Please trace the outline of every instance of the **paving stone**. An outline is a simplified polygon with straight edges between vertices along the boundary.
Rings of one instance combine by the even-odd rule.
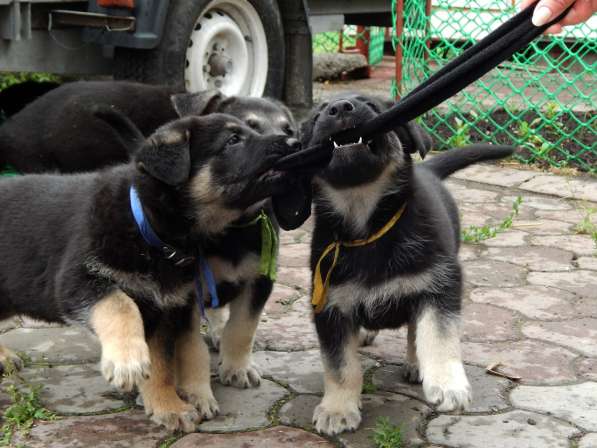
[[[550,387],[521,386],[513,390],[510,396],[513,406],[550,414],[577,425],[582,428],[589,431],[597,431],[597,383],[590,382],[580,384]]]
[[[522,183],[538,175],[538,173],[532,171],[515,169],[494,165],[476,164],[454,173],[452,177],[459,179],[493,185],[507,187],[517,186]]]
[[[479,251],[478,246],[470,244],[464,244],[460,247],[459,254],[459,260],[462,261],[468,261],[476,259],[479,255],[478,253]]]
[[[538,246],[545,246],[567,250],[575,253],[580,256],[593,256],[597,251],[594,243],[590,236],[586,235],[570,235],[556,236],[551,235],[547,236],[532,236],[530,239],[530,244]]]
[[[571,263],[573,258],[573,253],[552,247],[537,246],[537,247],[524,246],[522,247],[516,247],[504,248],[498,247],[490,248],[481,255],[494,260],[503,261],[522,266],[535,271],[570,271],[573,267]]]
[[[475,188],[459,183],[451,181],[444,183],[452,195],[459,203],[479,203],[496,202],[499,193],[492,191]]]
[[[288,267],[304,267],[309,265],[310,245],[300,243],[302,244],[295,244],[281,247],[278,259],[279,266]]]
[[[587,434],[580,439],[578,446],[578,448],[593,448],[597,447],[597,433],[589,433],[591,434]]]
[[[528,246],[527,239],[530,235],[526,232],[518,230],[508,230],[502,233],[498,233],[495,237],[482,241],[483,245],[491,247],[513,247]]]
[[[309,393],[318,394],[323,393],[323,367],[319,350],[307,350],[309,351],[286,352],[262,351],[254,353],[254,360],[260,366],[263,373],[277,381],[287,385],[295,391],[299,393]],[[361,355],[361,364],[363,371],[379,364],[375,361]]]
[[[507,388],[511,382],[507,379],[487,374],[484,368],[473,366],[465,365],[465,370],[472,388],[473,396],[473,401],[470,408],[467,412],[475,413],[480,412],[494,412],[510,407],[505,398]],[[378,389],[396,393],[399,393],[425,401],[425,398],[420,384],[412,384],[403,380],[402,372],[403,366],[395,365],[386,365],[376,370],[372,378],[373,383]]]
[[[594,272],[586,270],[578,270],[570,272],[554,272],[550,273],[534,272],[529,273],[527,279],[530,284],[539,285],[558,288],[575,293],[582,297],[593,299],[597,298],[596,280]]]
[[[442,415],[430,421],[427,430],[427,438],[434,443],[444,444],[451,447],[466,448],[568,448],[569,444],[568,438],[577,433],[577,429],[570,425],[552,418],[530,412],[516,410],[502,414],[482,416],[464,416]]]
[[[15,351],[24,352],[35,362],[64,363],[79,363],[99,361],[101,350],[99,343],[88,331],[77,327],[61,327],[59,328],[49,328],[37,329],[19,328],[0,335],[0,344],[5,345]]]
[[[279,235],[280,241],[280,246],[285,246],[290,244],[294,244],[307,243],[310,235],[304,228],[299,228],[294,230],[288,231],[281,231]]]
[[[589,257],[582,257],[578,258],[577,262],[578,266],[580,269],[593,270],[597,270],[597,258],[596,256],[593,256]]]
[[[263,380],[258,388],[242,389],[224,386],[218,383],[213,385],[214,393],[220,408],[220,414],[212,420],[202,422],[199,426],[199,431],[210,432],[220,432],[241,431],[253,428],[264,427],[269,425],[268,413],[274,404],[288,394],[287,390],[271,381]]]
[[[550,175],[538,175],[520,185],[520,189],[538,193],[548,194],[565,197],[590,201],[597,202],[597,182],[591,179],[575,178]]]
[[[575,226],[583,220],[586,216],[586,212],[579,208],[575,208],[571,210],[567,210],[564,214],[560,211],[554,210],[537,210],[534,215],[538,218],[550,219],[554,220],[563,221],[574,225]]]
[[[517,339],[521,336],[515,329],[516,317],[511,311],[505,309],[483,304],[472,303],[464,306],[462,314],[463,340],[483,342],[488,341],[501,341]]]
[[[480,259],[464,263],[464,280],[473,285],[478,286],[509,287],[520,286],[524,284],[527,272],[524,268],[508,263],[500,261],[496,261],[485,259]]]
[[[212,448],[277,448],[288,447],[319,448],[334,447],[335,445],[316,435],[297,428],[291,428],[283,426],[277,426],[272,428],[244,433],[222,434],[206,434],[196,433],[187,435],[172,445],[171,448],[193,448],[205,446]]]
[[[384,362],[394,363],[398,364],[403,362],[406,358],[406,327],[402,327],[399,331],[393,330],[382,330],[375,339],[372,345],[362,347],[358,350],[360,352]]]
[[[597,381],[597,358],[586,358],[579,361],[577,365],[577,369],[580,375],[585,378],[592,380]]]
[[[557,220],[541,219],[526,220],[514,219],[512,228],[516,230],[520,230],[531,233],[535,235],[564,235],[570,233],[572,228],[572,224],[562,221]]]
[[[522,328],[523,334],[531,338],[540,339],[565,346],[582,353],[587,356],[597,356],[597,325],[597,319],[586,318],[557,322],[534,322],[526,323]]]
[[[572,364],[577,355],[564,348],[539,341],[529,340],[522,340],[513,342],[493,342],[489,343],[469,342],[462,342],[462,348],[463,358],[465,362],[485,367],[492,363],[498,362],[502,363],[501,369],[506,373],[521,376],[521,383],[528,384],[556,384],[577,380]]]
[[[540,210],[557,211],[566,211],[572,209],[572,206],[565,200],[561,198],[553,198],[541,196],[536,196],[525,194],[522,195],[523,203],[522,201],[521,207],[529,207]],[[502,197],[501,202],[505,204],[511,204],[516,200],[516,196],[507,195]]]
[[[29,383],[35,385],[43,385],[40,394],[41,401],[47,408],[60,414],[85,414],[109,411],[121,408],[126,405],[125,398],[104,379],[95,365],[73,365],[65,366],[28,368],[21,372],[21,376]]]
[[[417,432],[417,428],[421,426],[426,416],[431,412],[430,408],[420,401],[400,395],[384,392],[379,392],[374,395],[362,394],[362,421],[359,430],[353,433],[348,432],[339,435],[338,438],[344,447],[351,448],[371,447],[373,430],[379,417],[388,417],[392,425],[399,425],[402,429],[403,442],[409,447],[414,446],[421,446],[423,442]],[[280,410],[281,423],[305,428],[313,430],[312,417],[314,409],[321,401],[320,397],[309,395],[301,395],[286,403]]]
[[[29,448],[129,448],[156,448],[160,441],[171,435],[166,429],[153,423],[142,411],[134,410],[126,412],[106,415],[64,418],[55,421],[37,422],[32,429],[29,437],[25,438],[21,436],[15,437],[14,446],[25,446]]]
[[[524,287],[506,288],[476,288],[470,294],[470,298],[473,302],[491,304],[510,309],[519,312],[532,319],[562,319],[578,317],[582,316],[584,311],[579,309],[573,305],[576,298],[575,294],[559,289],[541,286],[522,286]]]
[[[275,306],[277,304],[283,307],[286,307],[293,304],[304,295],[301,292],[295,289],[288,286],[283,285],[279,283],[275,283],[271,294],[268,300],[268,304]],[[287,311],[287,308],[283,309]]]
[[[292,267],[278,266],[277,281],[285,285],[293,287],[300,287],[305,291],[309,291],[311,287],[311,270],[307,267]]]
[[[304,350],[318,347],[318,343],[316,331],[311,316],[312,315],[310,301],[309,297],[303,296],[289,305],[283,305],[280,301],[270,300],[267,303],[259,325],[257,329],[255,347],[260,350]]]

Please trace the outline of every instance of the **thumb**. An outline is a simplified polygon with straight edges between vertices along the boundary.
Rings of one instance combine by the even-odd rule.
[[[575,0],[540,0],[536,6],[533,13],[532,20],[533,25],[537,26],[541,26],[549,22],[566,10],[569,6],[573,4]]]

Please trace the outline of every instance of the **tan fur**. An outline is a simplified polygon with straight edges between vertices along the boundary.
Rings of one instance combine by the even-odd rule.
[[[116,291],[104,298],[92,307],[89,323],[99,340],[102,348],[101,369],[102,373],[106,379],[117,387],[126,390],[130,390],[148,376],[150,364],[149,350],[145,338],[143,322],[139,309],[133,300],[122,291]]]
[[[23,367],[23,363],[21,359],[15,352],[11,350],[6,347],[0,345],[0,365],[2,372],[6,373],[13,369],[19,370]]]
[[[176,380],[177,389],[183,398],[197,408],[203,417],[209,419],[214,417],[219,411],[218,405],[213,395],[210,383],[210,354],[200,331],[201,321],[198,311],[193,314],[190,330],[179,336],[175,344]]]
[[[149,379],[142,383],[139,389],[141,393],[146,412],[156,423],[164,425],[168,429],[173,431],[180,430],[187,432],[194,431],[201,418],[193,406],[183,401],[177,394],[175,386],[175,368],[173,360],[168,358],[166,353],[167,347],[166,332],[164,328],[159,328],[149,341],[149,345],[151,360],[151,370]]]
[[[357,351],[359,343],[358,333],[352,335],[344,351],[342,364],[340,370],[330,368],[325,358],[323,359],[324,367],[324,396],[320,404],[316,407],[313,418],[317,431],[331,435],[348,430],[355,430],[359,425],[361,420],[360,409],[360,397],[363,381],[362,371]]]
[[[260,313],[252,313],[250,309],[251,289],[245,287],[239,297],[230,303],[230,317],[225,327],[220,344],[220,354],[221,362],[219,370],[220,380],[225,384],[231,384],[240,388],[254,387],[260,384],[261,375],[258,369],[252,362],[252,352],[255,333],[260,317]]]

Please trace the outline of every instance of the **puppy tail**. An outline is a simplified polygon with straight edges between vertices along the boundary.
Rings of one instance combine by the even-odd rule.
[[[93,115],[107,123],[118,135],[129,156],[132,157],[137,151],[144,141],[145,137],[134,123],[122,112],[115,107],[102,104],[100,104],[93,107],[92,111]]]
[[[483,161],[500,159],[512,155],[516,147],[504,145],[476,144],[457,149],[452,149],[441,153],[417,165],[429,170],[442,179],[446,178],[453,173],[468,166]]]

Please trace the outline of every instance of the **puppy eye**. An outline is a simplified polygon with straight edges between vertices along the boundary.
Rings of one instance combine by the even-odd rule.
[[[286,124],[283,128],[284,133],[289,136],[292,136],[294,133],[294,131],[289,124]]]
[[[259,129],[259,123],[255,120],[250,119],[250,120],[247,121],[247,124],[250,128],[255,129]]]
[[[237,144],[241,142],[241,138],[239,135],[235,134],[234,134],[230,137],[229,137],[226,143],[226,146],[229,146]]]

